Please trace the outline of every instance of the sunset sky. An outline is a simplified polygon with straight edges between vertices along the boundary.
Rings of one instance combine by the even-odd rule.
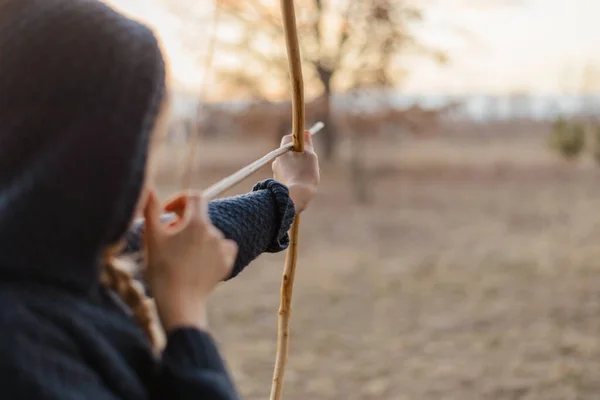
[[[494,0],[433,0],[426,11],[427,23],[421,29],[422,37],[429,43],[448,51],[452,61],[449,66],[439,67],[423,61],[412,63],[410,75],[402,89],[412,92],[443,93],[501,92],[524,89],[537,93],[555,93],[578,88],[581,70],[585,64],[595,64],[600,68],[600,26],[597,22],[600,15],[600,0],[517,0],[504,2],[517,4],[501,7],[490,5]],[[192,90],[200,86],[203,77],[195,62],[179,47],[175,24],[160,7],[154,4],[155,0],[106,0],[111,4],[153,26],[162,40],[171,63],[172,72],[182,85]],[[467,33],[460,36],[457,28]]]

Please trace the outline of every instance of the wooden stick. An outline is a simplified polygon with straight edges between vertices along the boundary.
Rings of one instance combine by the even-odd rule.
[[[296,215],[290,234],[290,244],[286,253],[285,265],[282,280],[280,306],[278,316],[277,350],[270,399],[273,400],[280,400],[282,396],[285,370],[288,355],[289,341],[289,329],[293,288],[298,255],[298,241],[300,217]],[[304,152],[304,120],[305,116],[303,79],[294,5],[293,0],[280,0],[281,8],[285,33],[292,93],[293,137],[293,151]]]
[[[270,152],[264,156],[211,186],[203,191],[203,195],[208,201],[212,200],[221,195],[227,190],[240,183],[264,166],[268,164],[277,158],[293,150],[293,143],[290,143]],[[319,121],[312,126],[309,131],[313,136],[317,133],[324,127],[324,123]],[[135,220],[137,224],[143,221],[143,217]],[[169,216],[176,216],[176,213],[168,213]]]
[[[246,166],[227,177],[214,184],[203,191],[203,197],[209,201],[219,196],[226,191],[238,184],[261,168],[270,163],[277,158],[287,153],[293,149],[295,143],[290,143],[270,152],[261,158]],[[324,126],[323,122],[318,122],[310,128],[309,132],[314,135],[321,130]]]

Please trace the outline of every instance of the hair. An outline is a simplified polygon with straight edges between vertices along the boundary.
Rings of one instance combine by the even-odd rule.
[[[154,301],[145,294],[143,286],[134,278],[132,273],[136,268],[135,262],[119,255],[123,248],[123,243],[118,243],[104,250],[100,279],[102,285],[114,291],[131,310],[133,319],[141,328],[154,350],[158,352],[166,343],[164,332],[159,320]],[[151,151],[159,143],[168,126],[168,118],[170,107],[170,97],[168,93],[163,100],[158,114],[155,120],[150,142]],[[149,165],[145,168],[148,172]]]
[[[156,313],[154,303],[149,297],[145,295],[144,290],[141,284],[133,278],[131,271],[133,266],[130,261],[117,255],[122,246],[116,246],[105,250],[101,272],[101,283],[118,294],[121,299],[131,310],[133,319],[141,329],[149,341],[153,349],[158,350],[162,347],[163,341],[162,327],[160,325]]]

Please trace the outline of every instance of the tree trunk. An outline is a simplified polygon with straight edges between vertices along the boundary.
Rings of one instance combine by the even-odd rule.
[[[317,69],[321,82],[324,87],[324,92],[322,96],[323,101],[317,101],[317,105],[308,105],[306,112],[306,129],[310,128],[311,124],[321,121],[325,124],[324,128],[318,133],[316,140],[319,144],[318,151],[320,160],[327,162],[335,160],[338,142],[337,131],[331,111],[331,98],[332,94],[331,85],[331,79],[334,73],[317,65]],[[276,136],[277,146],[279,146],[282,137],[290,133],[292,121],[286,118],[282,120],[278,126]]]
[[[337,130],[332,116],[330,104],[331,100],[331,93],[325,93],[325,106],[322,112],[322,119],[325,125],[323,129],[319,134],[320,141],[322,145],[321,151],[319,153],[326,162],[332,161],[336,158],[337,142]]]
[[[316,67],[320,80],[324,88],[324,100],[323,110],[320,110],[319,114],[325,125],[325,126],[319,135],[320,141],[322,144],[322,149],[319,153],[325,161],[331,161],[335,159],[337,147],[337,130],[332,117],[331,108],[331,98],[332,94],[331,81],[334,71],[333,71],[318,64]]]
[[[366,172],[364,160],[365,146],[362,142],[363,134],[357,130],[353,130],[350,139],[350,171],[351,177],[350,177],[353,190],[353,197],[357,204],[364,205],[369,202],[368,189],[368,178]]]

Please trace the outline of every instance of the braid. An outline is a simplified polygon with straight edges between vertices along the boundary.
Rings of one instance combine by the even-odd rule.
[[[158,350],[162,345],[162,332],[156,314],[155,306],[152,300],[145,295],[142,285],[132,277],[127,264],[127,260],[116,257],[116,253],[115,248],[110,248],[105,252],[103,266],[101,273],[101,283],[110,289],[114,290],[131,310],[135,321],[140,326],[150,342],[153,348]]]
[[[100,278],[103,285],[117,293],[122,300],[131,310],[135,321],[140,326],[156,353],[166,346],[166,337],[158,316],[155,302],[145,295],[142,285],[132,277],[131,271],[135,269],[133,264],[140,264],[138,262],[118,256],[123,248],[123,243],[119,243],[106,249]],[[170,97],[167,93],[164,97],[155,122],[153,132],[151,137],[156,138],[161,136],[167,129],[167,123],[170,107]]]

